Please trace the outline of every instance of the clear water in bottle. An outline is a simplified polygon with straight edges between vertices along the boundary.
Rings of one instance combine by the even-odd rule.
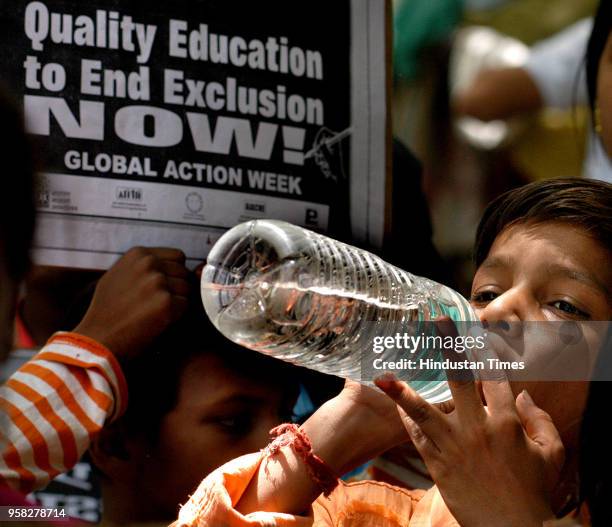
[[[363,382],[362,356],[371,352],[374,337],[406,332],[406,328],[433,327],[424,323],[440,316],[448,316],[456,322],[478,320],[467,300],[451,289],[427,279],[415,276],[389,264],[373,254],[285,222],[273,220],[255,220],[233,227],[219,239],[212,249],[202,274],[201,291],[204,307],[213,324],[229,339],[241,345],[290,362],[326,373]],[[451,399],[447,383],[438,375],[402,370],[394,373],[432,403]]]

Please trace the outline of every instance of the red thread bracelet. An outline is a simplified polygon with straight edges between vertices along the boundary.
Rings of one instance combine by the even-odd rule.
[[[321,489],[326,498],[338,486],[338,479],[330,467],[318,456],[312,451],[312,444],[306,433],[297,425],[292,423],[284,423],[270,430],[271,437],[276,438],[263,450],[271,456],[276,455],[282,447],[290,445],[305,464],[311,478]]]

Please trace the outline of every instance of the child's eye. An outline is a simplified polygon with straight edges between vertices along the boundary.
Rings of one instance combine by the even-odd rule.
[[[572,304],[566,301],[560,300],[552,303],[551,305],[558,310],[563,312],[574,316],[586,318],[590,318],[589,314],[581,310]]]
[[[471,301],[477,304],[486,304],[494,300],[499,295],[493,291],[482,291],[472,294]]]
[[[239,414],[232,416],[228,416],[217,419],[217,424],[227,433],[234,436],[238,436],[247,435],[252,428],[254,420],[250,414]]]

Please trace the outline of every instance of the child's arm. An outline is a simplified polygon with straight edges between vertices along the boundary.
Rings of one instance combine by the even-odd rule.
[[[437,527],[459,527],[435,488],[426,493],[422,490],[408,491],[381,482],[365,481],[348,484],[340,483],[327,498],[320,496],[321,489],[311,478],[300,456],[287,445],[276,455],[271,456],[261,452],[247,455],[233,460],[211,473],[200,485],[180,511],[178,519],[172,527],[193,527],[201,525],[231,525],[237,527],[262,527],[266,525],[301,526],[333,526],[346,523],[357,525],[429,525]],[[339,474],[359,464],[383,450],[408,438],[395,405],[384,401],[381,394],[353,383],[348,383],[342,393],[322,406],[302,427],[311,439],[314,452],[324,459],[333,471]]]
[[[313,452],[325,461],[334,473],[339,476],[353,469],[386,450],[408,439],[394,404],[388,404],[381,393],[353,382],[348,382],[343,391],[318,409],[301,427],[312,442]],[[321,488],[313,481],[301,457],[290,447],[283,447],[277,456],[266,458],[239,501],[236,508],[244,514],[255,511],[270,511],[298,514],[308,509],[310,505],[321,492]]]
[[[88,447],[92,437],[102,428],[107,419],[113,419],[123,412],[127,403],[127,387],[119,364],[111,352],[93,340],[74,333],[58,333],[52,337],[44,348],[14,374],[0,390],[0,418],[2,422],[2,457],[0,461],[0,483],[25,493],[44,486],[54,477],[75,465]]]
[[[172,249],[133,249],[127,253],[101,278],[89,309],[74,333],[59,333],[53,336],[41,352],[14,374],[0,390],[0,483],[25,493],[43,486],[55,476],[70,469],[87,449],[93,437],[107,422],[121,415],[127,404],[127,387],[118,361],[137,355],[174,320],[180,317],[186,307],[189,290],[188,277],[182,252]]]

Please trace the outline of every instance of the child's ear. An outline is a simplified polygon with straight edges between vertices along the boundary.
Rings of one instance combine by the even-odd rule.
[[[130,441],[126,433],[124,426],[120,422],[106,425],[91,442],[89,450],[89,454],[92,462],[101,473],[110,480],[124,480],[130,477],[137,467],[138,463],[134,455],[130,455]]]

